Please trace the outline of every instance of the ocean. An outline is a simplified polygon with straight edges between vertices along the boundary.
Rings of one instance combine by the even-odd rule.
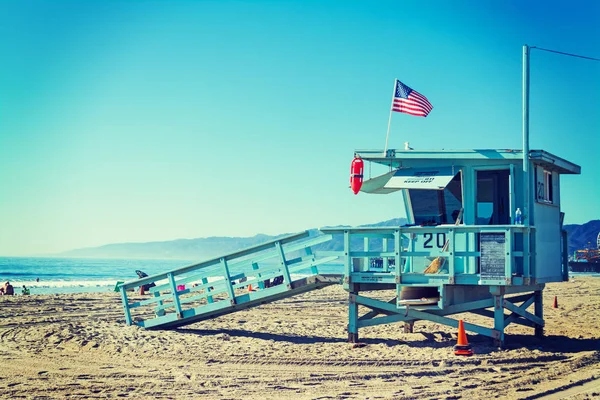
[[[149,276],[196,263],[202,260],[174,260],[128,259],[61,258],[17,257],[0,257],[0,287],[8,280],[15,289],[15,294],[21,294],[23,285],[29,289],[31,294],[83,293],[88,292],[109,292],[114,290],[117,282],[139,279],[135,270],[141,270]],[[319,267],[323,273],[342,273],[342,267],[338,265]]]
[[[16,294],[21,294],[23,285],[30,289],[31,294],[79,293],[86,292],[104,292],[113,291],[118,281],[130,281],[138,278],[135,271],[140,270],[151,275],[195,263],[194,261],[178,260],[109,259],[73,258],[4,257],[0,257],[0,285],[9,280],[14,287]]]
[[[137,279],[136,270],[140,270],[150,275],[156,274],[195,263],[200,260],[171,260],[119,259],[65,258],[13,257],[0,257],[0,285],[9,280],[14,287],[16,294],[21,294],[23,285],[30,289],[31,294],[83,293],[88,292],[108,292],[113,291],[118,281],[128,281]],[[321,273],[343,273],[342,267],[338,265],[320,266]],[[582,273],[571,273],[569,277],[600,276],[600,274]]]

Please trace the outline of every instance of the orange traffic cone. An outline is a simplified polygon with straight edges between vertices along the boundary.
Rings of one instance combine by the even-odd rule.
[[[554,296],[553,306],[551,307],[555,308],[558,308],[557,296]]]
[[[251,292],[253,291],[252,285],[250,283],[248,286],[248,291]]]
[[[459,320],[458,329],[458,338],[457,345],[454,346],[454,351],[455,355],[460,355],[469,356],[473,355],[473,351],[471,346],[468,342],[464,327],[463,320]]]

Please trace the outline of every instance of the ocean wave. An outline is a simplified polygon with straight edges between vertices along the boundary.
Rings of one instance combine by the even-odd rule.
[[[34,280],[29,280],[17,279],[15,280],[10,280],[11,284],[16,288],[20,288],[24,285],[29,288],[57,288],[80,287],[103,287],[110,286],[114,287],[118,281],[117,279],[93,280],[42,280],[38,282]]]

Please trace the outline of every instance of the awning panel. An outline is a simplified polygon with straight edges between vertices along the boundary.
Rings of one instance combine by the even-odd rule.
[[[361,191],[368,193],[376,193],[385,194],[404,189],[418,189],[443,190],[450,182],[458,172],[458,169],[450,167],[434,167],[430,168],[409,168],[399,169],[366,181],[363,184]]]
[[[450,182],[457,173],[450,167],[437,167],[431,168],[414,169],[410,168],[397,170],[388,182],[384,186],[384,188],[391,189],[422,189],[443,190]]]
[[[392,171],[383,175],[364,181],[361,187],[361,191],[366,193],[379,194],[386,194],[394,192],[401,189],[383,188],[393,176],[396,171]]]

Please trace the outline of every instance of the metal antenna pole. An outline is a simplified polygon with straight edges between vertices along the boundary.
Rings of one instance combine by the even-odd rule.
[[[524,225],[529,226],[531,225],[530,211],[530,185],[529,162],[529,85],[529,45],[523,45],[523,91],[522,95],[523,109],[523,120],[522,124],[523,136],[523,184],[524,192],[523,197],[524,201],[523,206],[523,220]]]

